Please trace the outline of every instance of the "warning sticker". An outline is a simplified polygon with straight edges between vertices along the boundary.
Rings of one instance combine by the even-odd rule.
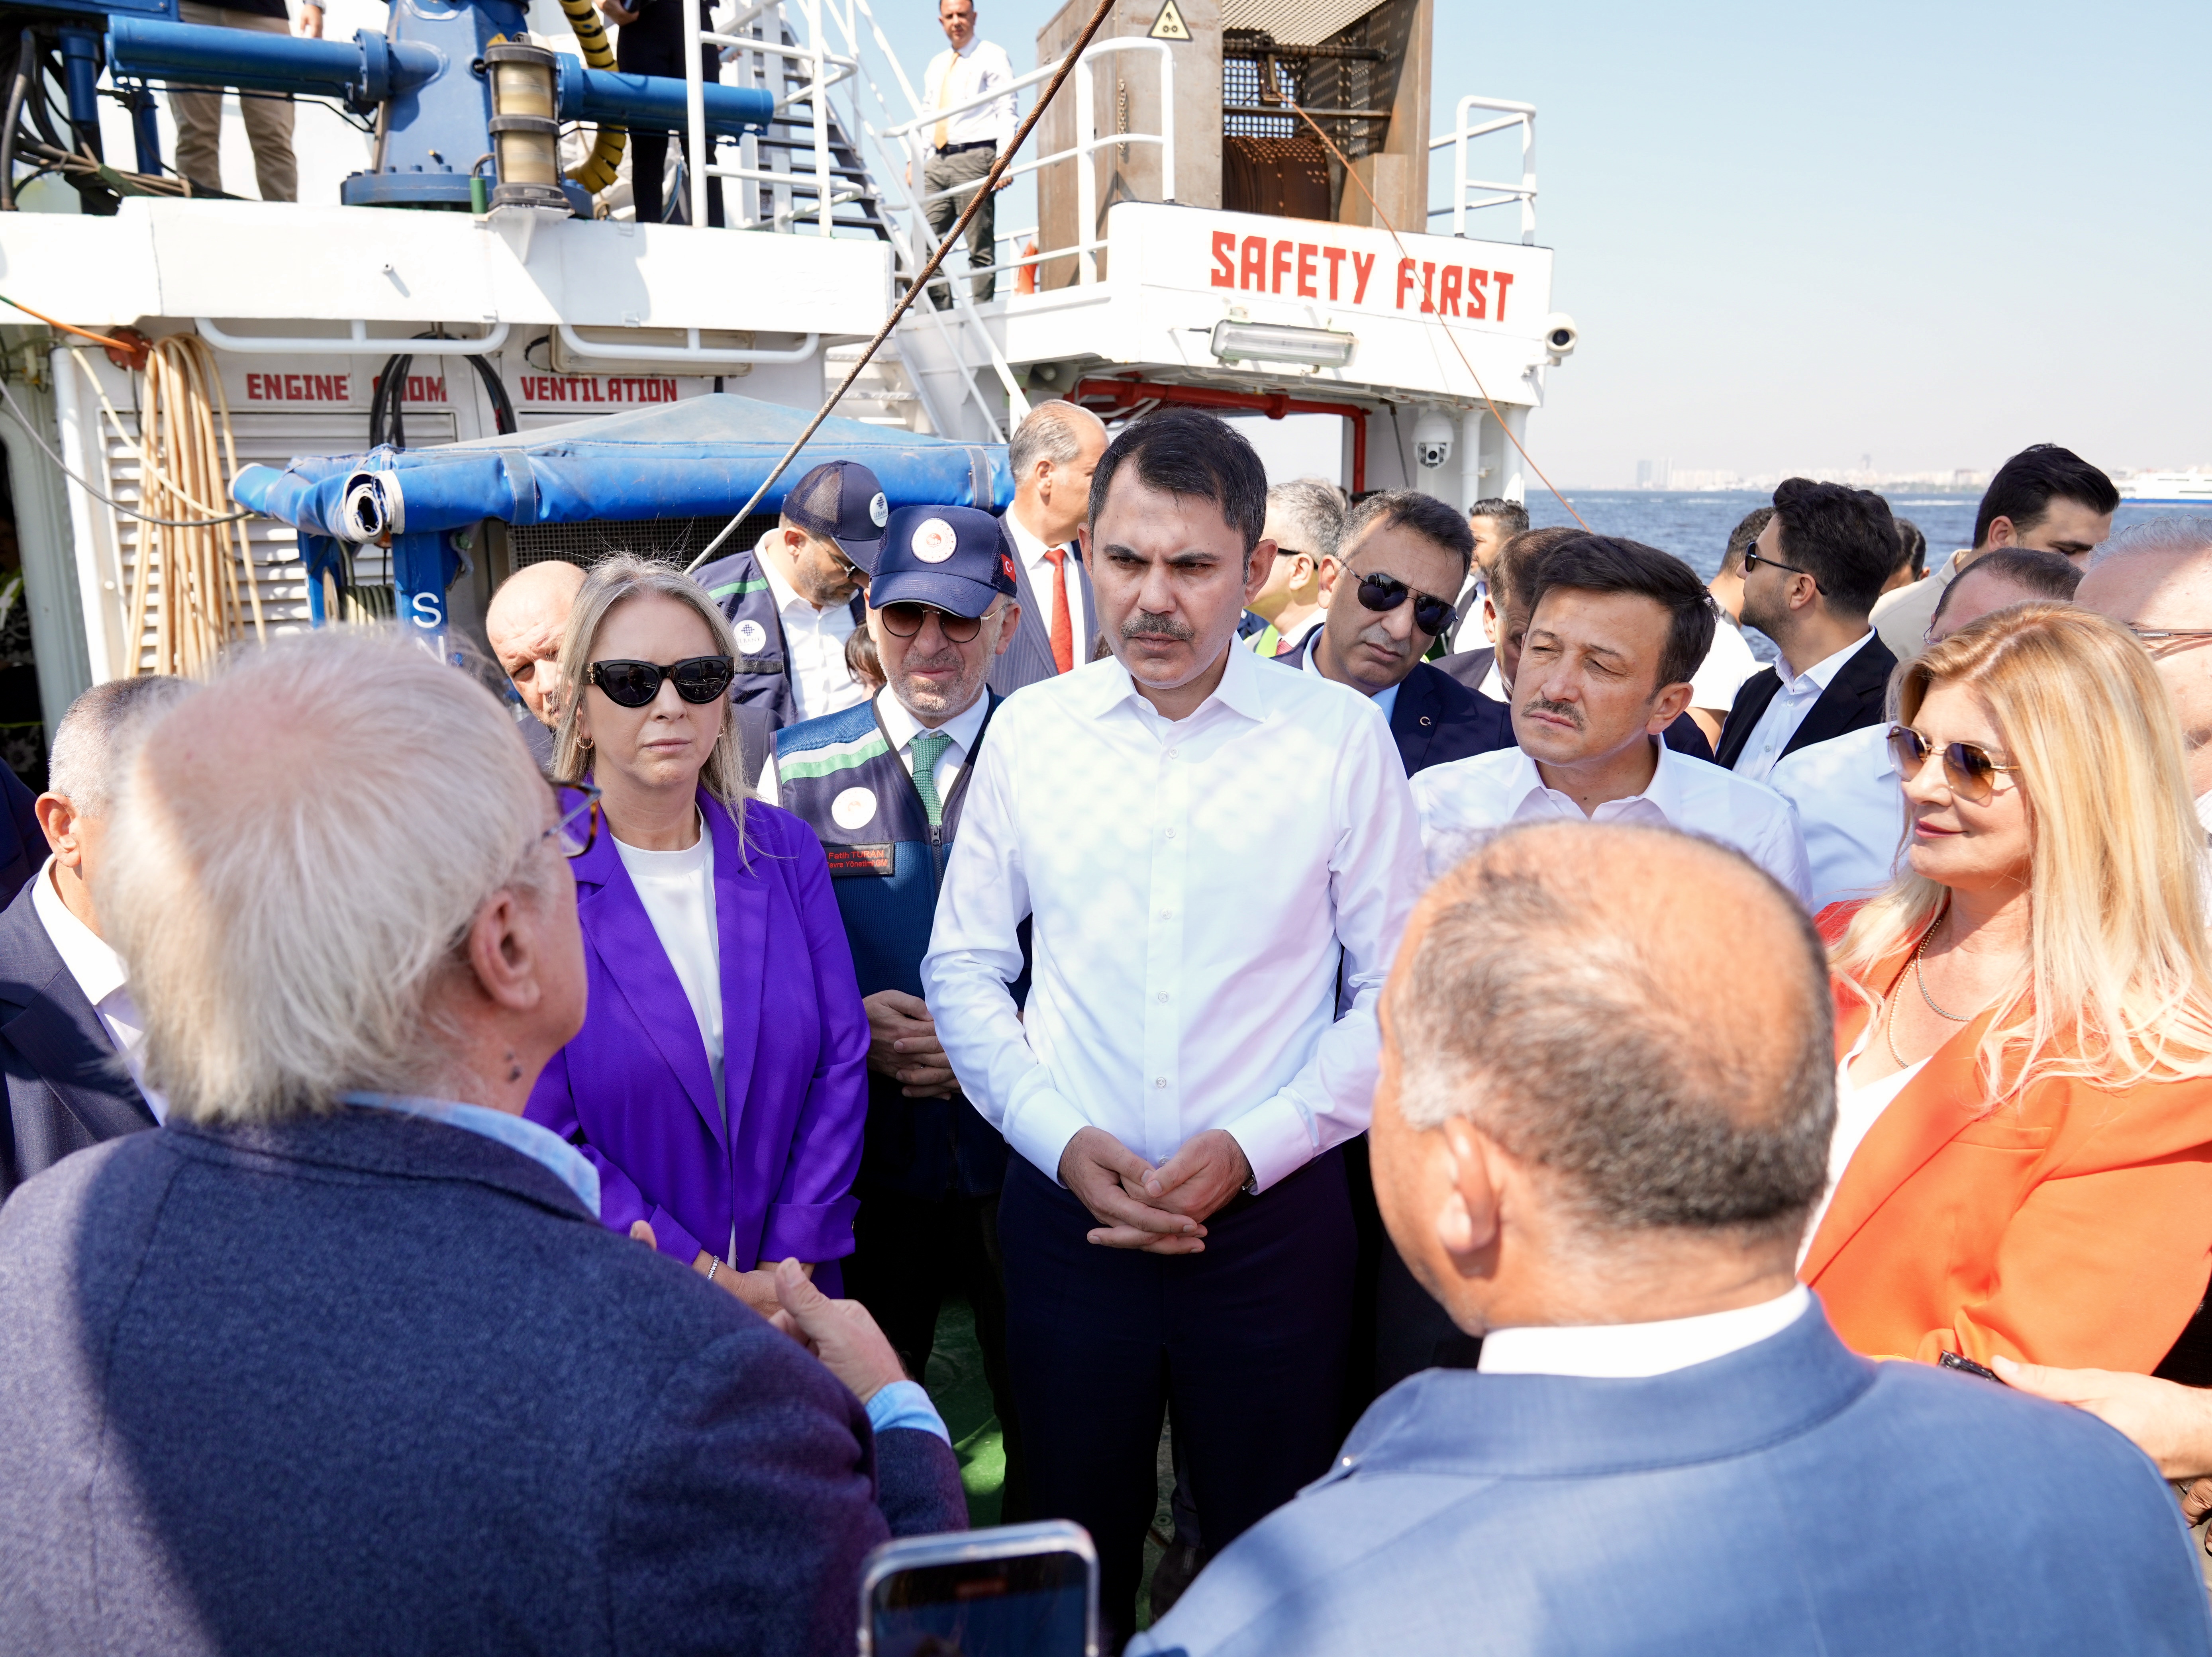
[[[1176,5],[1176,0],[1164,0],[1164,4],[1149,32],[1149,39],[1172,41],[1189,41],[1192,36]]]

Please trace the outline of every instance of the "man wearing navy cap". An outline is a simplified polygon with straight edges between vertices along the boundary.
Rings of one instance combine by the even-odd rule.
[[[781,729],[759,792],[810,824],[823,845],[871,1027],[870,1100],[857,1193],[856,1253],[845,1262],[846,1290],[870,1309],[913,1376],[925,1373],[940,1304],[949,1292],[969,1299],[1007,1454],[1003,1520],[1021,1518],[1021,1458],[1006,1373],[1004,1303],[996,1223],[1006,1142],[962,1095],[937,1036],[920,980],[939,887],[977,751],[1000,696],[987,689],[988,674],[1014,639],[1021,617],[1015,571],[996,518],[969,507],[921,506],[891,513],[875,561],[866,616],[887,682],[873,700]]]
[[[732,623],[738,651],[732,688],[748,782],[759,774],[769,756],[773,735],[788,725],[823,717],[864,701],[866,694],[845,665],[844,645],[862,621],[865,587],[889,516],[884,494],[872,470],[855,461],[832,461],[809,470],[785,495],[778,525],[751,549],[708,564],[696,574]]]

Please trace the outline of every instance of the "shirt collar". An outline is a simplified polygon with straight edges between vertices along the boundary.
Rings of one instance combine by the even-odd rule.
[[[127,983],[127,974],[120,956],[65,906],[54,883],[54,859],[50,855],[37,874],[33,897],[33,908],[57,953],[94,1009]]]
[[[339,1102],[425,1118],[499,1142],[545,1168],[569,1188],[596,1220],[600,1217],[601,1203],[599,1172],[581,1153],[558,1135],[525,1117],[470,1104],[426,1097],[399,1096],[363,1091],[341,1095]]]
[[[1262,673],[1277,671],[1264,667],[1260,658],[1233,637],[1229,642],[1224,674],[1214,692],[1189,717],[1195,718],[1215,701],[1253,721],[1265,720],[1270,711]],[[1079,665],[1061,681],[1071,683],[1092,716],[1103,715],[1121,707],[1126,701],[1143,700],[1132,675],[1116,657],[1110,656]]]
[[[1674,1320],[1618,1325],[1528,1326],[1493,1330],[1486,1334],[1477,1367],[1485,1373],[1632,1379],[1661,1375],[1723,1357],[1777,1335],[1806,1314],[1812,1300],[1802,1283],[1774,1299],[1747,1307]]]
[[[1024,567],[1034,574],[1045,561],[1047,554],[1051,549],[1022,523],[1012,506],[1001,519],[1013,539]]]
[[[1846,646],[1785,681],[1784,689],[1797,693],[1814,687],[1824,692],[1840,671],[1842,666],[1863,646],[1872,632],[1871,628]],[[1789,665],[1786,657],[1782,659],[1785,665]]]
[[[894,751],[902,751],[926,729],[887,686],[877,694],[875,708]],[[989,694],[987,689],[964,710],[935,728],[937,733],[950,737],[959,755],[964,756],[973,751],[988,709]]]
[[[1670,823],[1680,823],[1681,787],[1689,780],[1681,768],[1687,762],[1674,754],[1662,739],[1646,737],[1658,753],[1653,776],[1640,794],[1624,798],[1648,799]],[[1548,788],[1534,761],[1527,752],[1516,746],[1517,760],[1511,777],[1508,780],[1505,805],[1506,820],[1510,820],[1531,794]]]

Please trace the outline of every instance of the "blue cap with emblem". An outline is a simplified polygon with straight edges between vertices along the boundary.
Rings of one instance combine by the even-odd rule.
[[[872,572],[889,515],[887,500],[875,473],[860,462],[842,460],[824,463],[809,470],[787,494],[780,508],[781,516],[809,533],[832,540],[861,571]]]
[[[872,609],[900,602],[925,604],[961,617],[983,616],[999,596],[1017,593],[1014,568],[997,517],[975,508],[945,506],[904,507],[890,513],[867,598]]]

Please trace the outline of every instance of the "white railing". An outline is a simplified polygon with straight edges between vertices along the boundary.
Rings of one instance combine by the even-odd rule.
[[[1535,108],[1533,105],[1468,95],[1458,100],[1455,130],[1431,140],[1431,153],[1450,147],[1454,152],[1453,195],[1449,208],[1431,210],[1430,218],[1450,213],[1454,235],[1466,236],[1468,216],[1473,213],[1518,202],[1521,208],[1521,241],[1527,246],[1534,244],[1536,183],[1534,158]],[[1473,178],[1469,173],[1469,146],[1479,139],[1517,127],[1521,132],[1522,177],[1519,185]],[[1490,112],[1497,118],[1476,123],[1470,121],[1476,112]]]

